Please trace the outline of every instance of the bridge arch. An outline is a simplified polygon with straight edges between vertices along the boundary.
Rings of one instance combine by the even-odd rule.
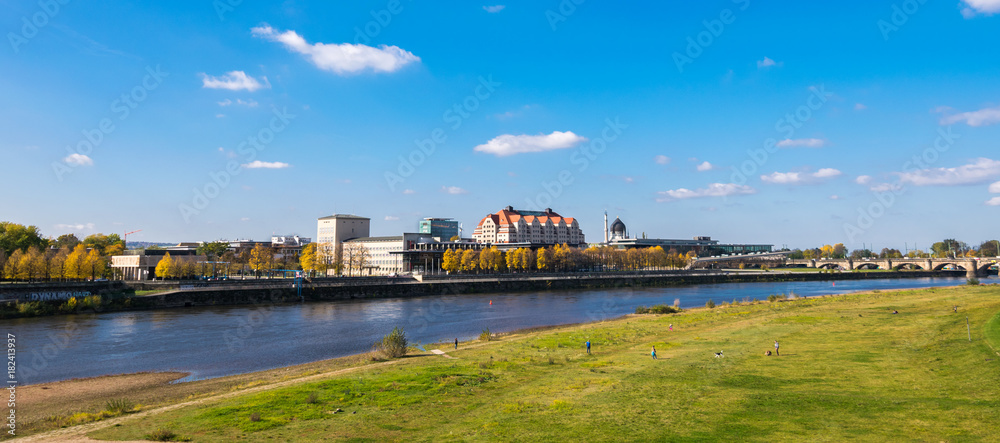
[[[866,269],[879,269],[879,265],[877,263],[869,262],[865,262],[859,264],[855,266],[855,269],[861,270]]]
[[[991,268],[999,265],[996,263],[981,263],[978,267],[978,273],[981,275],[988,275]]]
[[[822,264],[817,264],[817,268],[824,269],[839,269],[841,264],[837,263],[824,263]]]
[[[902,263],[893,267],[894,270],[924,270],[922,269],[924,268],[917,264],[913,263]]]
[[[948,266],[952,266],[955,270],[959,270],[966,271],[966,267],[959,263],[953,262],[946,262],[944,263],[940,263],[936,264],[933,270],[938,271],[944,270],[944,268]]]

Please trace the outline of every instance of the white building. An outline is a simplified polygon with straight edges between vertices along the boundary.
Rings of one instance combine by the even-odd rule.
[[[579,245],[585,243],[584,235],[576,219],[562,216],[549,209],[542,211],[531,211],[515,210],[511,205],[497,213],[488,215],[482,219],[474,232],[473,238],[480,243],[502,244],[506,243],[561,244]]]

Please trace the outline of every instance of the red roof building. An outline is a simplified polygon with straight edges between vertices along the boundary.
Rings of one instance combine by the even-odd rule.
[[[542,211],[533,211],[515,210],[512,206],[508,207],[496,213],[488,215],[481,220],[474,232],[473,237],[479,243],[501,244],[510,243],[550,244],[562,244],[579,245],[585,243],[584,236],[576,219],[562,216],[549,209]]]

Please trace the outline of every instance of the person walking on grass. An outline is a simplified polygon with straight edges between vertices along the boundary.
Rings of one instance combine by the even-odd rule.
[[[774,343],[775,351],[775,355],[778,356],[780,355],[779,350],[779,344],[777,340],[776,339]]]
[[[652,346],[652,350],[651,353],[652,359],[656,360],[657,358],[657,356],[655,346]]]
[[[588,341],[586,341],[586,351],[589,356],[591,353],[591,343],[588,339]]]

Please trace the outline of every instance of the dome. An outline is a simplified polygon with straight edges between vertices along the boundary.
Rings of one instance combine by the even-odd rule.
[[[611,233],[620,234],[624,235],[626,232],[626,227],[624,223],[619,219],[621,218],[616,218],[614,222],[611,224],[610,229]]]

